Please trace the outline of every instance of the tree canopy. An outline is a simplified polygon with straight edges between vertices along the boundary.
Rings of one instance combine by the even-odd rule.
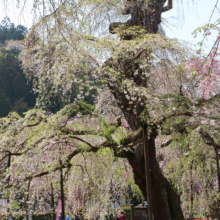
[[[175,39],[171,39],[158,34],[158,26],[161,21],[161,14],[173,8],[173,1],[158,0],[140,1],[120,1],[116,0],[106,1],[76,1],[43,1],[44,16],[37,10],[41,3],[35,0],[35,15],[38,19],[29,32],[25,41],[23,55],[23,67],[27,76],[33,80],[34,89],[39,95],[37,106],[44,106],[51,102],[51,97],[57,95],[72,102],[55,114],[38,109],[27,112],[24,119],[13,113],[1,120],[1,152],[6,155],[2,158],[13,157],[12,162],[5,179],[10,181],[5,192],[12,197],[22,192],[26,194],[26,211],[30,198],[34,199],[38,196],[46,197],[51,190],[51,185],[59,182],[59,171],[65,169],[66,193],[71,192],[67,200],[75,209],[83,207],[88,218],[98,217],[102,219],[113,210],[109,207],[119,191],[122,196],[126,187],[137,192],[136,184],[144,197],[148,197],[150,220],[184,220],[183,213],[197,213],[205,215],[206,211],[212,213],[218,201],[219,190],[216,186],[218,164],[219,134],[219,83],[211,83],[219,77],[218,46],[219,38],[208,57],[202,58]],[[86,104],[83,99],[96,89],[95,105]],[[193,204],[197,199],[205,203],[200,211],[193,209]],[[79,90],[79,94],[73,98],[72,93],[75,84]],[[102,205],[103,212],[98,212],[98,205]],[[190,195],[191,203],[185,203]],[[182,202],[182,210],[180,204],[180,195]]]

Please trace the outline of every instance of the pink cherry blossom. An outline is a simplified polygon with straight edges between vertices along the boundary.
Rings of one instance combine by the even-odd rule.
[[[213,127],[215,125],[215,121],[213,120],[211,120],[210,123]]]
[[[207,120],[203,120],[202,119],[201,124],[208,124],[208,121]]]

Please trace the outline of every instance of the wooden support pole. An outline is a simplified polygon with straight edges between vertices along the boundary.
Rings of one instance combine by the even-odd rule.
[[[65,220],[65,215],[64,200],[64,194],[63,179],[63,175],[62,166],[62,162],[60,159],[60,182],[61,192],[61,196],[62,210],[62,220]]]
[[[218,181],[218,188],[220,194],[220,175],[219,160],[218,149],[215,145],[216,160],[217,171]],[[219,212],[219,202],[220,202],[218,198],[217,203],[217,211],[218,209],[217,215],[218,219],[220,219]]]
[[[51,203],[53,214],[53,220],[56,220],[55,208],[54,201],[53,186],[53,185],[51,182]]]
[[[219,194],[220,192],[220,173],[219,162],[219,158],[218,151],[217,147],[215,147],[216,159],[217,172],[218,180],[218,184]]]
[[[9,151],[8,158],[8,162],[7,167],[9,170],[11,163],[11,154]],[[9,196],[8,194],[7,203],[7,215],[9,215],[10,211],[9,205],[10,201]],[[10,187],[10,176],[9,174],[8,181],[8,191]]]
[[[134,220],[134,204],[132,204],[131,207],[131,220]]]
[[[193,218],[193,202],[194,198],[193,195],[193,187],[194,189],[193,180],[192,174],[193,168],[193,159],[192,162],[190,166],[190,194],[191,208],[190,210],[192,218]]]
[[[28,211],[29,203],[28,205],[29,199],[30,189],[30,185],[31,181],[29,178],[28,184],[28,188],[27,186],[28,190],[28,191],[26,199],[26,204],[25,208],[26,214],[26,220],[28,220]]]
[[[153,210],[152,197],[151,185],[150,172],[149,154],[148,143],[148,138],[146,133],[144,136],[145,137],[144,142],[144,149],[145,163],[146,183],[148,206],[148,220],[154,220]]]

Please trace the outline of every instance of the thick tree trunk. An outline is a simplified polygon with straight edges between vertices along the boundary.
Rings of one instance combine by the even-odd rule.
[[[154,220],[182,220],[184,219],[180,205],[180,201],[179,197],[165,177],[163,175],[160,169],[156,158],[155,149],[155,141],[153,138],[149,140],[148,145],[149,146],[150,172],[152,191],[152,198],[153,208]],[[139,159],[135,157],[135,153],[128,158],[128,160],[133,169],[134,176],[135,182],[140,188],[144,196],[147,196],[146,193],[147,192],[146,187],[145,166],[144,155]]]
[[[151,135],[151,137],[148,141],[148,154],[150,171],[151,187],[152,197],[152,201],[154,220],[182,220],[184,219],[180,204],[180,200],[178,194],[174,190],[171,185],[163,175],[160,168],[156,158],[155,145],[155,138],[157,134],[155,131],[155,135]],[[126,156],[133,170],[135,182],[140,188],[144,196],[147,196],[145,169],[144,151],[144,147],[143,143],[138,143],[135,147],[134,153],[130,153]],[[148,127],[144,122],[140,122],[139,118],[137,118],[133,115],[131,110],[125,110],[128,105],[129,107],[128,101],[126,104],[126,99],[124,95],[116,86],[109,84],[109,87],[112,91],[112,93],[117,100],[120,100],[120,103],[123,103],[124,108],[121,109],[132,130],[135,131],[141,127]],[[137,105],[136,107],[142,112],[142,108]],[[119,108],[121,105],[119,103]]]
[[[154,135],[152,132],[148,141],[148,154],[150,171],[151,191],[154,220],[183,220],[184,218],[180,205],[180,201],[179,197],[165,177],[163,176],[156,158],[155,147],[155,139],[157,135],[156,130]],[[150,0],[146,1],[132,0],[134,1],[126,0],[125,5],[124,14],[131,14],[131,18],[125,24],[119,23],[112,23],[109,28],[110,33],[117,33],[117,28],[121,28],[121,30],[125,30],[130,27],[138,26],[144,29],[148,33],[152,34],[158,32],[158,26],[161,21],[161,15],[163,11],[169,11],[172,7],[172,0],[168,0],[168,5],[164,7],[166,0]],[[120,89],[120,84],[114,84],[106,73],[106,77],[110,79],[109,86],[123,113],[130,126],[133,131],[137,130],[141,127],[147,128],[148,125],[137,116],[134,116],[132,110],[127,109],[135,107],[140,116],[144,108],[137,104],[136,106],[131,107],[127,98],[122,89]],[[140,143],[135,146],[134,152],[127,155],[128,160],[133,170],[135,182],[140,188],[144,196],[147,196],[144,151],[144,145]],[[138,71],[139,65],[138,63],[133,64],[129,63],[126,70],[130,73],[125,76],[123,70],[122,71],[118,65],[118,70],[121,74],[122,78],[130,77],[134,76],[135,71]],[[136,35],[129,32],[123,31],[118,33],[122,40],[135,40]],[[108,67],[115,69],[118,63],[112,57],[104,64]],[[139,86],[147,86],[147,77],[145,80],[146,82],[138,80],[134,78],[134,82]],[[140,74],[142,74],[140,67]],[[106,69],[107,73],[108,69]]]
[[[150,34],[154,34],[158,32],[158,25],[160,24],[161,20],[161,16],[162,12],[170,10],[172,7],[172,0],[169,0],[168,6],[164,7],[166,0],[147,0],[143,1],[139,0],[132,0],[134,1],[127,0],[125,3],[125,9],[123,10],[123,14],[131,14],[131,18],[124,24],[123,24],[119,22],[113,23],[111,24],[109,29],[111,33],[115,33],[114,29],[119,27],[120,26],[125,28],[126,29],[133,26],[138,26],[144,29]],[[124,36],[125,37],[121,37],[126,40],[130,40],[131,38]]]
[[[131,26],[142,26],[143,29],[147,30],[148,33],[157,33],[158,29],[158,25],[161,21],[161,16],[163,9],[163,5],[162,0],[157,0],[159,1],[150,1],[146,2],[142,1],[135,1],[133,2],[131,7],[130,8],[131,18],[128,22],[128,25]]]
[[[155,139],[157,135],[156,130],[153,130],[148,141],[148,155],[149,161],[152,201],[154,220],[184,220],[184,218],[180,204],[180,199],[177,193],[162,173],[156,158]],[[135,183],[139,186],[144,196],[147,197],[146,178],[145,165],[144,150],[144,146],[143,142],[135,145],[134,153],[130,153],[126,156],[133,170]],[[139,122],[138,118],[133,115],[131,111],[124,110],[127,108],[122,108],[123,113],[130,126],[133,131],[138,130],[139,127],[147,127],[146,124]],[[125,104],[126,100],[122,93],[120,93],[116,87],[109,86],[112,90],[113,95],[119,100]],[[139,105],[140,112],[142,110]]]
[[[180,204],[180,199],[177,193],[162,173],[156,158],[155,139],[157,135],[157,130],[152,130],[150,137],[148,141],[148,153],[150,173],[152,203],[153,209],[154,220],[184,220],[184,218]],[[144,146],[143,142],[136,145],[134,153],[128,154],[127,158],[133,170],[135,183],[139,186],[144,196],[147,197],[146,180],[145,164],[144,151]],[[122,108],[124,115],[130,126],[133,131],[138,130],[139,126],[148,127],[142,123],[130,112],[124,109],[127,108]],[[116,87],[112,94],[116,97],[119,97]],[[121,93],[121,98],[125,103],[125,99]],[[137,107],[142,111],[141,107]]]

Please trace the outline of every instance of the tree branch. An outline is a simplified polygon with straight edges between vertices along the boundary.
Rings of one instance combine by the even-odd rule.
[[[144,134],[143,128],[141,127],[137,130],[132,132],[125,138],[120,141],[120,144],[124,146],[125,146],[138,141],[139,140],[143,138]]]
[[[131,57],[125,59],[125,63],[127,64],[132,62],[140,57],[142,53],[146,51],[147,50],[143,49],[139,51],[135,56]]]
[[[172,137],[171,139],[170,139],[166,142],[164,143],[159,147],[164,148],[170,145],[173,141]]]
[[[204,142],[208,145],[215,147],[218,149],[220,149],[220,144],[215,142],[213,138],[208,133],[202,129],[201,128],[199,132],[202,137]]]
[[[164,115],[162,119],[156,122],[152,122],[157,125],[162,125],[162,123],[166,121],[166,120],[174,117],[183,116],[187,116],[191,117],[194,115],[190,112],[186,111],[179,111],[181,112],[177,112],[173,114],[167,116],[165,117]]]
[[[82,139],[75,136],[67,136],[73,139],[79,140],[80,141],[88,145],[89,147],[93,148],[95,147],[88,142]]]
[[[118,149],[118,144],[115,142],[110,143],[110,142],[105,141],[101,144],[96,146],[93,146],[89,143],[85,141],[80,138],[76,137],[71,137],[77,139],[92,147],[88,150],[88,149],[84,151],[88,152],[92,152],[95,153],[100,149],[104,147],[113,147],[115,152],[116,151],[118,150],[122,147],[127,147],[132,146],[134,145],[128,145],[140,140],[143,136],[143,129],[141,126],[137,131],[131,132],[127,137],[123,138],[120,142],[119,148]],[[79,149],[77,149],[68,155],[64,163],[63,162],[62,168],[69,168],[73,165],[70,162],[72,158],[78,154],[83,152],[83,150]],[[25,181],[39,177],[41,177],[47,175],[52,172],[54,172],[60,169],[62,167],[58,166],[53,169],[49,171],[44,171],[40,173],[27,177],[23,180]]]
[[[166,12],[172,9],[173,7],[173,0],[168,0],[168,2],[167,6],[163,7],[163,11],[161,12]]]
[[[40,124],[43,119],[44,118],[40,118],[38,122],[37,120],[37,122],[33,124],[29,124],[23,127],[18,131],[17,129],[14,134],[15,135],[16,135],[22,131],[26,128],[28,127],[28,128],[36,126]]]
[[[84,131],[86,130],[79,131],[81,130],[72,130],[68,128],[62,128],[61,130],[64,134],[69,135],[67,134],[74,135],[98,135],[96,134],[100,133],[100,131],[92,130]]]

